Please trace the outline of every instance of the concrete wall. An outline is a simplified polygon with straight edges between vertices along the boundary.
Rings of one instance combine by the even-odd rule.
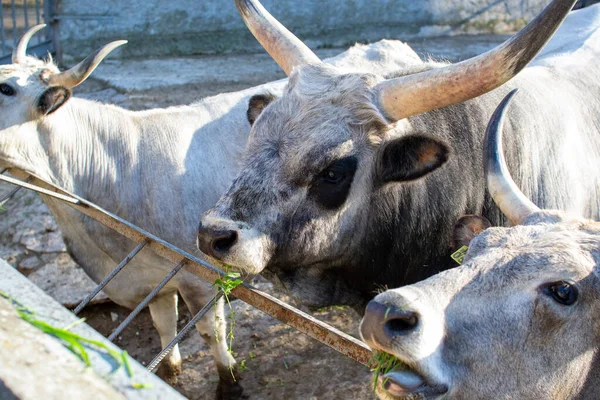
[[[244,25],[232,0],[55,0],[55,10],[58,21],[58,39],[66,62],[72,62],[111,40],[127,39],[130,43],[116,54],[122,57],[149,57],[236,52],[253,52],[260,49]],[[263,0],[263,5],[278,19],[311,47],[345,46],[358,41],[374,41],[384,37],[402,39],[453,34],[496,33],[512,32],[520,28],[543,8],[550,0],[291,0]]]

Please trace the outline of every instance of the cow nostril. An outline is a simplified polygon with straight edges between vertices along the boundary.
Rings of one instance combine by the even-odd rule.
[[[214,250],[220,253],[227,252],[237,241],[238,237],[237,232],[233,231],[226,231],[221,233],[221,236],[214,239],[212,243],[212,246]]]
[[[395,316],[390,318],[385,324],[385,329],[393,333],[406,333],[412,331],[416,327],[418,323],[418,319],[415,313],[407,312],[399,316]]]
[[[199,249],[204,253],[214,258],[221,260],[231,248],[238,240],[238,233],[233,230],[216,230],[212,228],[206,227],[200,224],[198,234],[197,244]]]

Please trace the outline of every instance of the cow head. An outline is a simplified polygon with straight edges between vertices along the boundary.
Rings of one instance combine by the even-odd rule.
[[[19,143],[36,139],[32,137],[26,138],[27,132],[35,132],[25,128],[40,121],[46,116],[55,112],[69,100],[72,88],[82,83],[105,57],[114,49],[127,41],[121,41],[113,42],[103,47],[69,70],[60,72],[52,60],[45,61],[26,55],[26,48],[32,36],[46,25],[37,25],[28,30],[21,39],[13,53],[12,64],[0,66],[0,140],[1,145],[0,157],[8,161],[12,158],[12,154],[4,154],[8,148],[15,150],[19,147]]]
[[[558,27],[572,6],[573,0],[556,0],[526,28],[505,44],[485,54],[458,64],[432,67],[429,63],[422,70],[402,71],[404,75],[389,78],[367,73],[356,73],[325,65],[307,47],[280,24],[255,0],[237,0],[236,4],[250,30],[290,77],[282,96],[277,99],[270,95],[255,96],[249,103],[248,116],[252,125],[244,168],[215,207],[202,216],[198,238],[199,248],[208,255],[248,273],[261,273],[277,284],[281,284],[304,303],[317,306],[334,303],[353,304],[352,299],[336,297],[336,293],[349,293],[353,290],[335,278],[336,272],[358,256],[361,244],[374,230],[371,214],[385,212],[385,196],[402,196],[400,186],[408,188],[414,181],[442,165],[448,156],[448,147],[428,136],[436,132],[422,132],[405,118],[460,102],[488,92],[510,79],[530,61]],[[369,271],[361,271],[361,279],[370,280]]]
[[[361,325],[361,336],[375,350],[390,353],[398,358],[396,367],[380,378],[376,389],[381,399],[417,398],[441,396],[452,398],[499,398],[541,399],[594,398],[600,381],[597,377],[597,355],[600,345],[600,223],[572,216],[562,212],[540,210],[524,197],[508,174],[502,154],[500,134],[503,114],[510,99],[505,99],[492,119],[487,132],[488,188],[498,206],[516,226],[509,228],[489,228],[471,241],[463,266],[441,273],[421,282],[380,294],[369,304]]]

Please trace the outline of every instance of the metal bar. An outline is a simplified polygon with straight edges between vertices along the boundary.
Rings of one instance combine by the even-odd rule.
[[[2,199],[0,201],[0,208],[2,207],[18,193],[23,188],[22,186],[18,186]],[[34,178],[30,176],[23,182],[28,183]]]
[[[57,65],[61,65],[63,62],[63,56],[62,45],[60,35],[60,26],[59,22],[55,17],[58,7],[54,5],[54,0],[43,0],[44,17],[44,21],[47,25],[44,33],[46,38],[50,43],[51,50],[54,55],[54,60]]]
[[[36,25],[39,25],[40,23],[41,12],[40,5],[40,0],[35,0],[36,19]],[[41,41],[41,35],[40,37],[40,43]]]
[[[223,291],[218,291],[216,295],[189,321],[169,344],[151,361],[147,368],[150,371],[154,371],[158,365],[171,350],[174,346],[180,342],[190,329],[192,329],[194,326],[214,305],[223,295]]]
[[[246,284],[243,284],[235,288],[232,292],[236,297],[315,339],[324,344],[364,365],[368,365],[372,354],[368,346],[359,340],[338,330],[319,320],[281,301]],[[37,178],[33,181],[40,186],[70,196],[79,200],[79,204],[68,203],[70,206],[135,242],[140,242],[148,237],[152,241],[147,247],[166,260],[176,263],[180,261],[182,256],[190,261],[185,265],[185,269],[207,282],[212,282],[225,274],[207,262],[203,261],[109,212],[77,196],[67,192]],[[12,168],[11,175],[27,177],[25,173]]]
[[[71,204],[80,204],[80,200],[75,198],[58,193],[45,189],[41,187],[30,184],[20,180],[9,177],[5,175],[0,175],[0,180],[15,185],[46,195],[53,197]]]
[[[17,46],[17,32],[16,27],[17,29],[16,16],[16,11],[15,0],[11,0],[12,23],[13,38],[14,46],[15,49]]]
[[[29,0],[24,0],[23,5],[23,9],[25,25],[25,31],[27,31],[29,27],[29,20],[27,2]]]
[[[148,238],[137,245],[131,253],[129,253],[127,257],[120,262],[118,266],[109,273],[79,305],[75,308],[74,313],[76,316],[107,284],[139,253],[149,242]]]
[[[7,53],[6,44],[5,29],[4,24],[3,5],[0,1],[0,34],[1,50],[0,54],[5,54]]]
[[[113,332],[109,337],[108,336],[109,341],[113,341],[141,311],[144,307],[145,308],[148,304],[169,281],[181,270],[188,260],[183,258],[167,275],[146,297],[129,315]]]

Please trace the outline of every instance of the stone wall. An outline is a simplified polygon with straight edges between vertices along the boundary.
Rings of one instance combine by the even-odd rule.
[[[258,51],[259,46],[244,26],[232,0],[125,0],[55,0],[55,10],[57,21],[57,36],[64,62],[70,63],[111,40],[127,39],[130,43],[115,53],[122,57],[152,57]],[[263,0],[264,6],[278,19],[311,47],[343,47],[358,41],[373,41],[383,38],[413,39],[417,37],[485,33],[508,33],[519,29],[547,4],[548,0],[305,0]]]

